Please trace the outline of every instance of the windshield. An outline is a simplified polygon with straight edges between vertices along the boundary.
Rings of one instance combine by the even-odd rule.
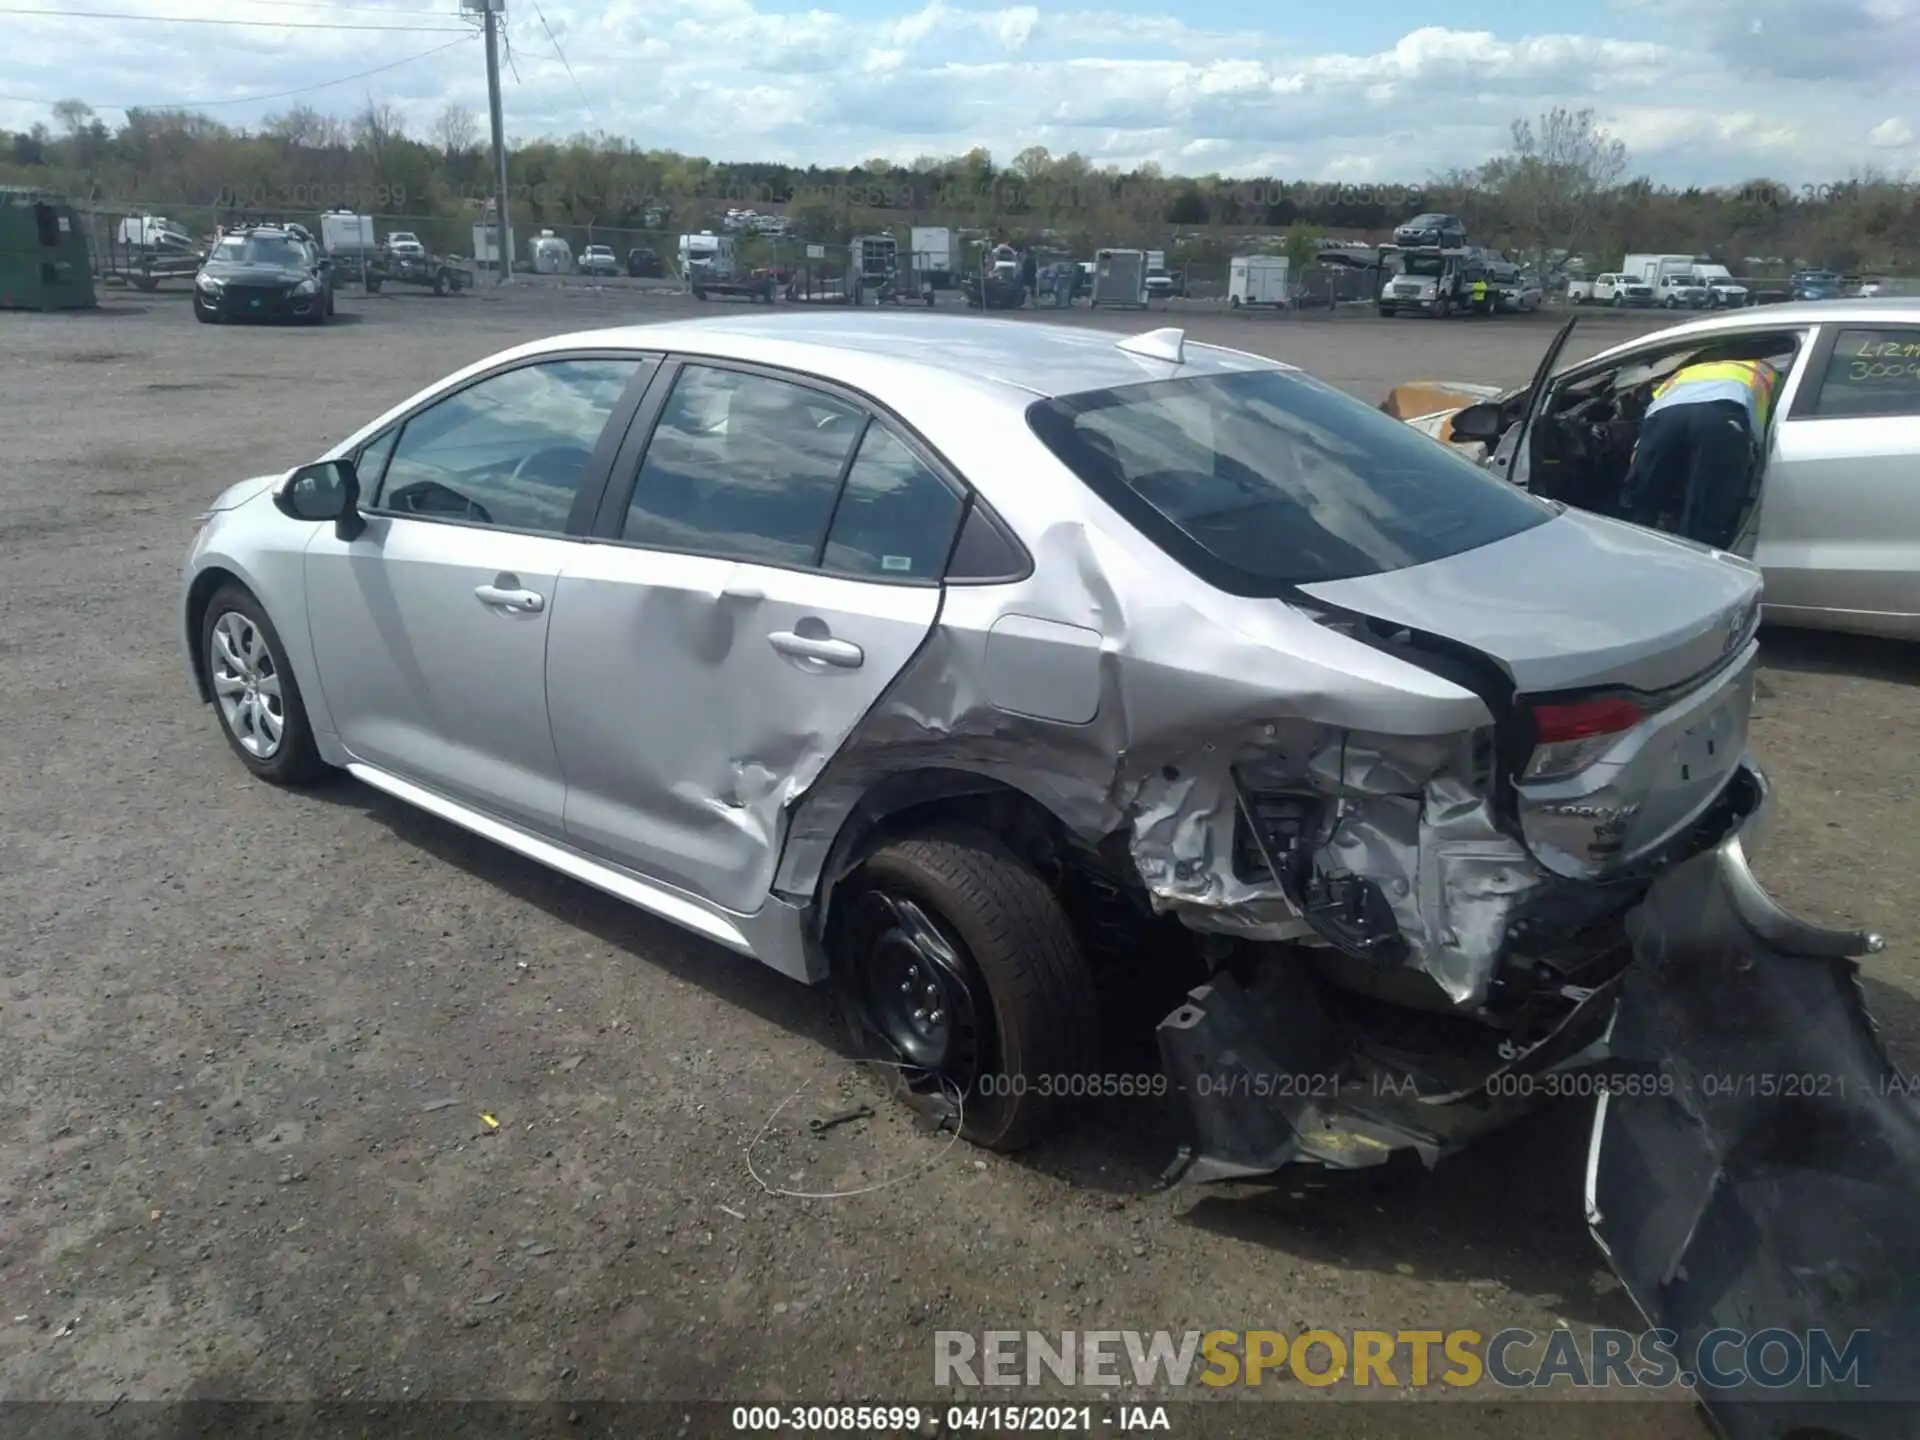
[[[223,238],[213,253],[212,259],[226,262],[267,265],[279,267],[304,267],[307,263],[306,253],[296,242],[280,237],[248,236]]]
[[[1288,587],[1408,568],[1493,543],[1550,520],[1552,510],[1415,430],[1300,372],[1266,370],[1155,382],[1039,401],[1027,411],[1032,430],[1080,479],[1186,568],[1220,589],[1243,595],[1277,595]]]
[[[1403,272],[1409,276],[1434,278],[1442,275],[1446,261],[1440,256],[1410,256],[1404,261]]]

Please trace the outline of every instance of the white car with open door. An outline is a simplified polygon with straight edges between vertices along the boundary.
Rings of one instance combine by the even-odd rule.
[[[1443,415],[1420,415],[1423,429],[1458,446],[1491,446],[1487,464],[1542,497],[1615,516],[1640,424],[1654,386],[1685,364],[1716,358],[1769,359],[1786,375],[1773,408],[1755,492],[1732,550],[1757,562],[1765,577],[1765,616],[1778,624],[1920,639],[1920,510],[1915,488],[1920,468],[1920,301],[1830,301],[1752,308],[1700,319],[1620,344],[1555,374],[1553,370],[1575,322],[1561,329],[1530,385]]]

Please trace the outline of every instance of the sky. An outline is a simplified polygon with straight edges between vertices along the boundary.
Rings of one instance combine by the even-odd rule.
[[[509,0],[510,70],[502,75],[507,131],[515,140],[599,130],[681,153],[831,166],[987,147],[1002,162],[1030,144],[1126,168],[1150,160],[1169,172],[1214,174],[1405,189],[1413,207],[1422,182],[1505,149],[1511,120],[1556,106],[1590,107],[1656,184],[1725,185],[1762,175],[1808,191],[1868,169],[1920,183],[1920,0],[1698,0],[1681,7],[1636,0],[1457,0],[1259,7],[1240,0],[1107,0],[1099,9],[843,0],[828,9],[771,0],[702,0],[686,7],[625,0]],[[233,125],[252,125],[297,103],[344,115],[374,99],[394,105],[422,132],[449,101],[486,115],[484,51],[452,0],[0,0],[8,63],[0,69],[0,128],[51,120],[50,101],[79,97],[116,125],[126,105],[191,104]]]

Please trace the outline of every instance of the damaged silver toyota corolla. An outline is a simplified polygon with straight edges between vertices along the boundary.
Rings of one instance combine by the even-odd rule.
[[[1717,1098],[1751,1060],[1889,1077],[1850,979],[1867,937],[1819,933],[1776,910],[1744,865],[1767,789],[1746,753],[1761,582],[1746,561],[1525,495],[1423,435],[1285,365],[1158,331],[1137,338],[1008,321],[844,314],[680,323],[546,339],[471,366],[370,423],[318,462],[230,489],[205,516],[187,563],[182,629],[193,674],[242,763],[266,780],[304,781],[336,768],[805,981],[837,980],[858,1037],[892,1061],[902,1093],[984,1145],[1033,1141],[1098,1080],[1102,1021],[1152,1003],[1165,1071],[1190,1124],[1186,1180],[1257,1176],[1296,1162],[1358,1168],[1406,1151],[1432,1161],[1551,1090],[1542,1077],[1606,1077],[1589,1188],[1595,1228],[1644,1308],[1681,1329],[1740,1302],[1742,1275],[1803,1264],[1809,1236],[1781,1218],[1780,1175],[1823,1177],[1916,1149],[1911,1113],[1884,1085],[1779,1104]],[[1859,1269],[1828,1236],[1817,1266]]]

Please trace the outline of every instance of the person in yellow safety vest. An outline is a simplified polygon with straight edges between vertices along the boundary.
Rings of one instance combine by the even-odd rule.
[[[1723,549],[1732,544],[1759,465],[1774,398],[1782,378],[1779,369],[1761,360],[1718,360],[1685,366],[1657,386],[1646,411],[1622,495],[1623,518],[1652,527],[1663,514],[1678,513],[1676,534]]]
[[[1471,290],[1473,309],[1476,314],[1485,313],[1487,293],[1487,281],[1483,278],[1477,278],[1472,281]]]

